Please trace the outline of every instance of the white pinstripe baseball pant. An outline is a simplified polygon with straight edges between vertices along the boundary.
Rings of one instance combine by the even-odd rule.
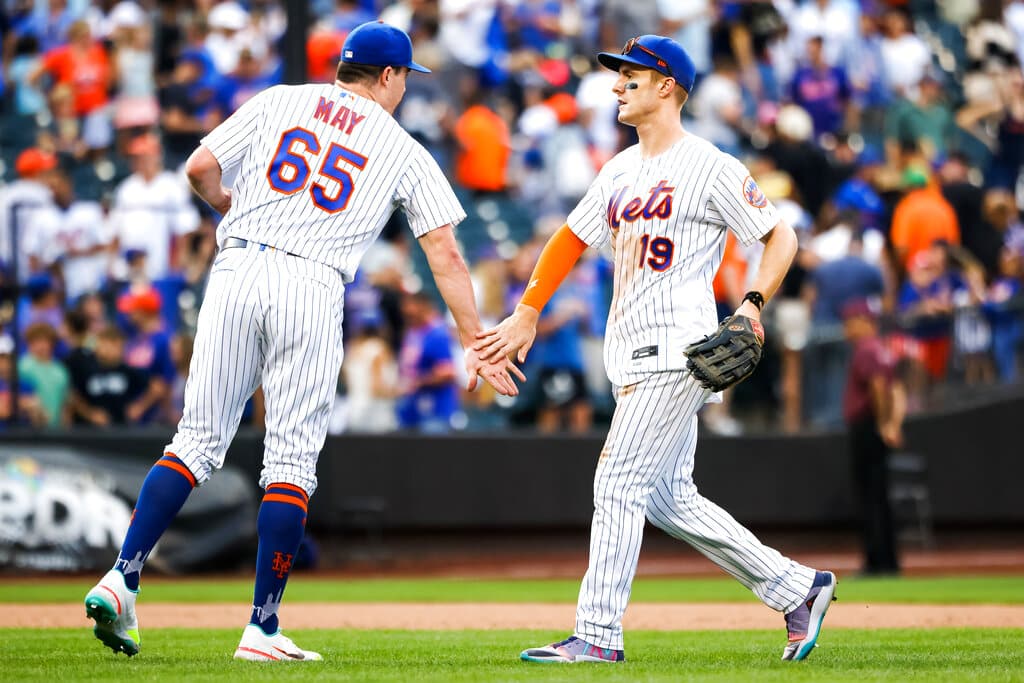
[[[721,508],[699,495],[692,478],[697,432],[697,412],[709,394],[685,371],[655,373],[644,381],[616,390],[617,408],[596,470],[589,564],[581,586],[577,610],[575,635],[601,648],[624,649],[621,620],[628,601],[641,546],[645,517],[675,538],[686,541],[756,594],[768,606],[785,613],[797,607],[809,591],[816,571],[788,559],[762,543]]]
[[[245,403],[262,382],[265,393],[266,429],[261,487],[274,483],[291,483],[312,495],[316,487],[316,462],[326,436],[329,414],[342,357],[343,282],[341,272],[320,263],[251,244],[247,247],[222,250],[214,263],[200,313],[189,377],[186,385],[184,413],[175,436],[165,450],[183,460],[200,484],[223,465],[225,454],[236,431]]]

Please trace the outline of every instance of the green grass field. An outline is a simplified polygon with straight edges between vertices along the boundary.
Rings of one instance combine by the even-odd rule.
[[[279,666],[234,662],[230,658],[241,630],[143,629],[142,653],[134,658],[116,657],[94,640],[89,628],[12,630],[0,628],[3,643],[0,681],[208,681],[317,679],[355,681],[531,681],[792,681],[1024,681],[1024,629],[830,629],[827,621],[817,649],[805,663],[779,662],[783,641],[782,629],[749,631],[627,632],[627,661],[624,665],[564,666],[520,663],[519,650],[565,637],[566,631],[441,631],[299,630],[288,632],[302,647],[322,652],[326,662]],[[298,574],[289,585],[288,602],[364,602],[537,601],[573,603],[578,581],[391,580],[307,579]],[[841,579],[839,595],[843,601],[954,604],[1024,604],[1024,577],[965,577],[961,578]],[[749,594],[729,579],[638,579],[632,600],[648,602],[703,601],[752,601]],[[163,578],[144,582],[143,600],[157,602],[248,602],[252,593],[248,579],[175,580]],[[92,579],[37,582],[0,580],[0,602],[80,602]]]
[[[288,584],[287,598],[289,602],[527,602],[575,603],[580,580],[363,579],[333,579],[307,578],[297,572]],[[839,595],[843,601],[931,604],[1024,604],[1024,576],[918,577],[895,579],[840,578]],[[749,602],[757,600],[737,582],[728,578],[692,579],[639,578],[633,584],[632,600],[636,602]],[[245,602],[251,599],[252,584],[248,579],[147,579],[143,581],[143,600],[153,602]],[[92,577],[86,579],[36,582],[0,579],[0,603],[15,602],[61,603],[79,601],[96,579]]]
[[[1024,681],[1024,631],[1007,629],[910,631],[904,630],[826,630],[819,647],[804,663],[781,662],[780,632],[754,631],[668,633],[638,632],[627,634],[627,661],[620,665],[542,665],[519,662],[518,651],[562,637],[562,633],[538,631],[298,631],[291,633],[302,646],[323,653],[325,662],[287,665],[268,665],[234,662],[230,658],[240,633],[236,630],[144,630],[142,653],[131,659],[113,655],[94,641],[88,629],[27,631],[4,639],[2,679],[13,681],[123,681],[335,680],[401,682],[562,681],[859,681]]]

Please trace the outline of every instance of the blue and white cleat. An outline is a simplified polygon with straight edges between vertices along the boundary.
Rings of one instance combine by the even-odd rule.
[[[579,663],[583,662],[606,663],[625,662],[624,651],[597,647],[575,636],[571,636],[566,640],[543,647],[524,650],[519,657],[524,661],[543,663]]]
[[[140,651],[140,637],[135,609],[137,591],[132,591],[126,587],[123,574],[116,569],[112,569],[87,593],[85,600],[86,616],[95,621],[94,634],[104,645],[112,649],[115,654],[122,652],[131,657]]]
[[[823,621],[832,601],[836,600],[835,592],[837,584],[836,576],[831,572],[818,571],[807,596],[803,603],[793,611],[785,615],[789,640],[782,656],[782,661],[800,661],[806,658],[816,645]]]

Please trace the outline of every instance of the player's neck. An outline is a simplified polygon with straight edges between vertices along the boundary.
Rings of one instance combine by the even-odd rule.
[[[678,113],[667,110],[641,123],[636,126],[640,149],[642,157],[649,158],[656,156],[666,151],[686,135],[679,118]]]
[[[378,101],[371,90],[366,86],[360,83],[346,83],[336,80],[335,85],[347,91],[364,98],[376,102]]]

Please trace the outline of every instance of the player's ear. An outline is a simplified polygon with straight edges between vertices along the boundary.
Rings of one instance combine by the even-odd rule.
[[[677,82],[673,77],[666,77],[661,82],[658,93],[665,97],[672,95]]]

